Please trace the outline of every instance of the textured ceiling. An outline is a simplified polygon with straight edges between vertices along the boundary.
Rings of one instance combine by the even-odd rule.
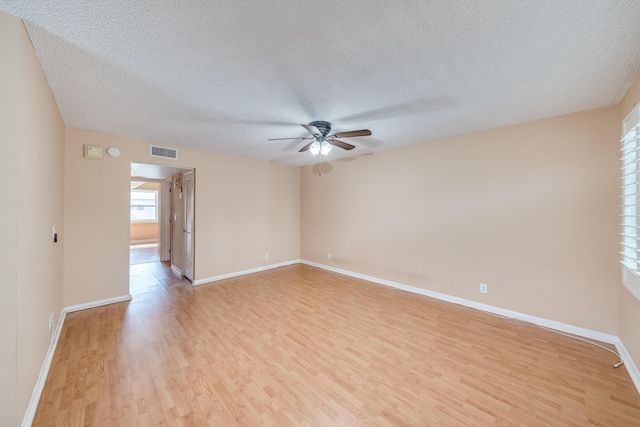
[[[270,141],[266,138],[307,136],[300,124],[316,120],[331,121],[336,132],[368,128],[374,135],[344,140],[358,146],[350,152],[334,148],[328,160],[423,142],[428,140],[617,104],[640,70],[640,0],[443,1],[342,1],[87,1],[0,1],[0,8],[23,18],[67,126],[129,136],[175,146],[185,146],[301,166],[315,160],[309,153],[296,153],[304,141]]]

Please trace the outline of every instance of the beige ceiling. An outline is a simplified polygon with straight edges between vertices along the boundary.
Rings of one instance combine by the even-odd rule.
[[[329,161],[459,134],[617,104],[640,70],[640,0],[444,1],[341,1],[77,1],[0,1],[0,9],[23,17],[67,126],[129,136],[175,146],[185,146],[301,166],[315,161],[309,153],[297,154],[304,141],[270,141],[266,138],[307,136],[300,124],[316,120],[331,121],[336,132],[368,128],[374,135],[344,140],[358,146],[350,152],[335,148],[329,155]]]

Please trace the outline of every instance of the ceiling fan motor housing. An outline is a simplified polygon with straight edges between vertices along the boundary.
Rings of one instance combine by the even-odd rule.
[[[314,121],[310,123],[309,122],[309,126],[313,126],[317,128],[321,133],[323,137],[326,137],[329,133],[331,129],[331,123],[324,121]]]

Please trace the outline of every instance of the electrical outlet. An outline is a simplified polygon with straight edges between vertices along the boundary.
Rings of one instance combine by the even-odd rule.
[[[49,317],[49,330],[52,330],[54,322],[54,313],[51,313]]]
[[[480,283],[480,293],[485,294],[489,293],[488,292],[488,285],[483,283]]]
[[[269,258],[269,253],[265,253],[264,258],[266,260],[270,259]]]
[[[329,260],[333,259],[332,258],[332,257],[331,253],[328,253],[327,258]]]

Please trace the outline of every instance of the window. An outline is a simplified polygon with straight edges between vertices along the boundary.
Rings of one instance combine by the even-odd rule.
[[[131,190],[130,219],[131,223],[158,222],[158,192],[153,190]]]
[[[623,209],[622,216],[623,235],[622,248],[622,263],[629,269],[636,271],[638,270],[638,231],[637,227],[638,185],[638,172],[640,172],[638,162],[638,157],[639,151],[637,135],[638,131],[637,127],[629,132],[622,140],[622,193],[623,201],[622,205]]]
[[[624,135],[621,141],[621,164],[622,186],[622,219],[621,223],[622,229],[622,237],[621,248],[623,272],[623,282],[630,291],[640,299],[640,223],[638,219],[640,200],[640,110],[636,106],[623,122],[623,131]]]

